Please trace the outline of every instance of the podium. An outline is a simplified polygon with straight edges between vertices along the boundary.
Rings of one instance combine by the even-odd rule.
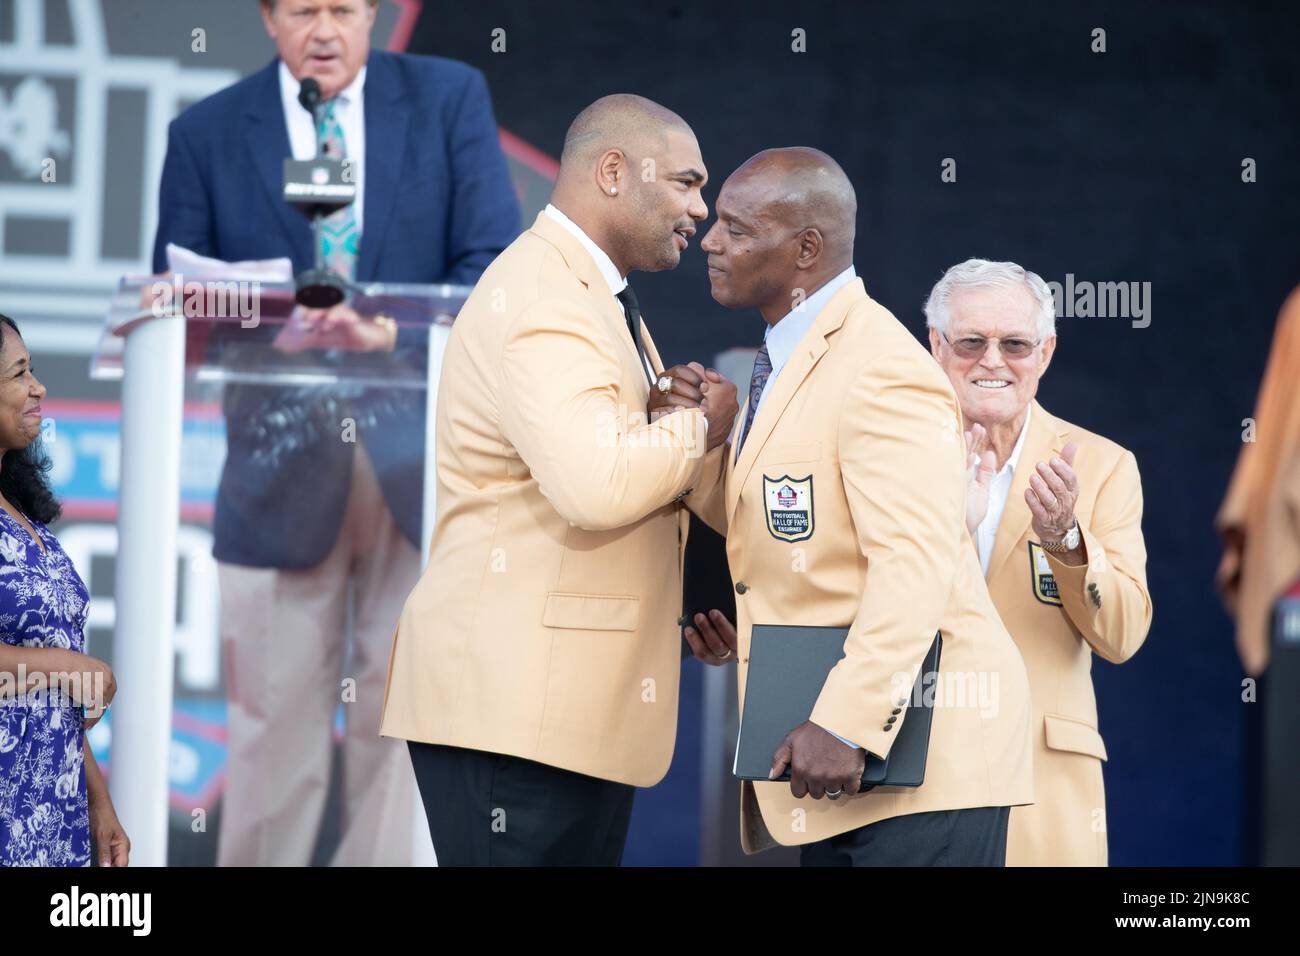
[[[471,287],[447,285],[371,284],[358,290],[349,304],[364,317],[396,322],[398,344],[392,352],[359,352],[339,348],[294,350],[293,282],[175,280],[167,276],[123,276],[112,299],[91,364],[91,378],[121,381],[121,474],[115,595],[114,670],[122,692],[112,705],[110,789],[119,818],[131,838],[133,865],[167,865],[168,757],[172,718],[177,591],[176,553],[180,518],[182,425],[186,401],[227,401],[236,389],[355,402],[378,396],[406,407],[418,402],[424,409],[424,442],[411,453],[423,457],[421,563],[426,565],[435,512],[434,415],[442,361],[453,320]],[[267,417],[268,455],[307,424],[290,414]],[[434,862],[418,791],[412,828],[417,864]],[[294,403],[286,401],[280,411],[293,412]]]

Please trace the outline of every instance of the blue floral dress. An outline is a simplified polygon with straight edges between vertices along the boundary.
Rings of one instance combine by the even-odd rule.
[[[91,851],[83,745],[84,737],[82,709],[60,690],[15,694],[12,683],[0,689],[0,866],[85,866],[90,864]],[[26,529],[0,507],[0,641],[15,646],[63,648],[83,652],[89,595],[85,585],[52,533],[42,523],[28,519],[46,547],[43,552]]]

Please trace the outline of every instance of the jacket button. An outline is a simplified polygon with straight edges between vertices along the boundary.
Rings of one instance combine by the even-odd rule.
[[[882,729],[884,732],[888,732],[892,730],[892,724],[885,724]]]
[[[736,583],[735,587],[736,593],[741,594],[745,594],[749,588],[743,581],[741,581]]]
[[[887,724],[891,724],[896,723],[897,717],[891,715],[887,720]]]
[[[690,617],[688,614],[684,614],[679,617],[677,622],[679,627],[685,627],[690,621]]]
[[[893,715],[897,715],[901,713],[901,708],[895,708],[892,712]]]

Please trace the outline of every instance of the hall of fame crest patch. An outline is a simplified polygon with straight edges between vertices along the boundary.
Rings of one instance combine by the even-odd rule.
[[[809,539],[814,531],[813,488],[811,475],[801,479],[794,479],[787,475],[777,478],[763,475],[763,494],[766,524],[771,535],[781,541],[795,542]]]
[[[1045,551],[1036,542],[1028,542],[1029,560],[1031,571],[1031,586],[1035,597],[1041,602],[1056,606],[1063,606],[1056,580]]]

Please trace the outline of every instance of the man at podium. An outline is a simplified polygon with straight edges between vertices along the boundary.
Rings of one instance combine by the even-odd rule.
[[[422,519],[423,402],[371,401],[350,437],[339,422],[285,436],[267,453],[265,419],[309,405],[321,423],[346,406],[328,388],[227,387],[225,401],[228,453],[216,504],[214,553],[219,563],[228,708],[228,760],[218,856],[221,865],[302,865],[310,863],[327,796],[334,720],[343,678],[355,680],[355,700],[345,707],[343,831],[334,864],[410,864],[414,782],[404,747],[377,735],[389,644],[402,602],[417,580]],[[313,158],[319,137],[330,155],[348,160],[357,188],[357,201],[328,217],[322,232],[325,263],[349,281],[470,284],[519,231],[519,215],[483,76],[460,62],[369,49],[377,0],[261,0],[262,17],[279,56],[262,70],[192,106],[172,123],[161,185],[153,268],[164,272],[168,243],[226,261],[290,257],[296,272],[312,266],[316,252],[309,220],[281,200],[283,161]],[[350,352],[392,349],[396,338],[393,324],[364,320],[344,303],[327,313],[298,312],[288,325],[233,328],[227,335],[291,351],[330,349]],[[307,77],[319,82],[323,104],[319,128],[297,99]],[[342,670],[351,618],[350,667]]]

